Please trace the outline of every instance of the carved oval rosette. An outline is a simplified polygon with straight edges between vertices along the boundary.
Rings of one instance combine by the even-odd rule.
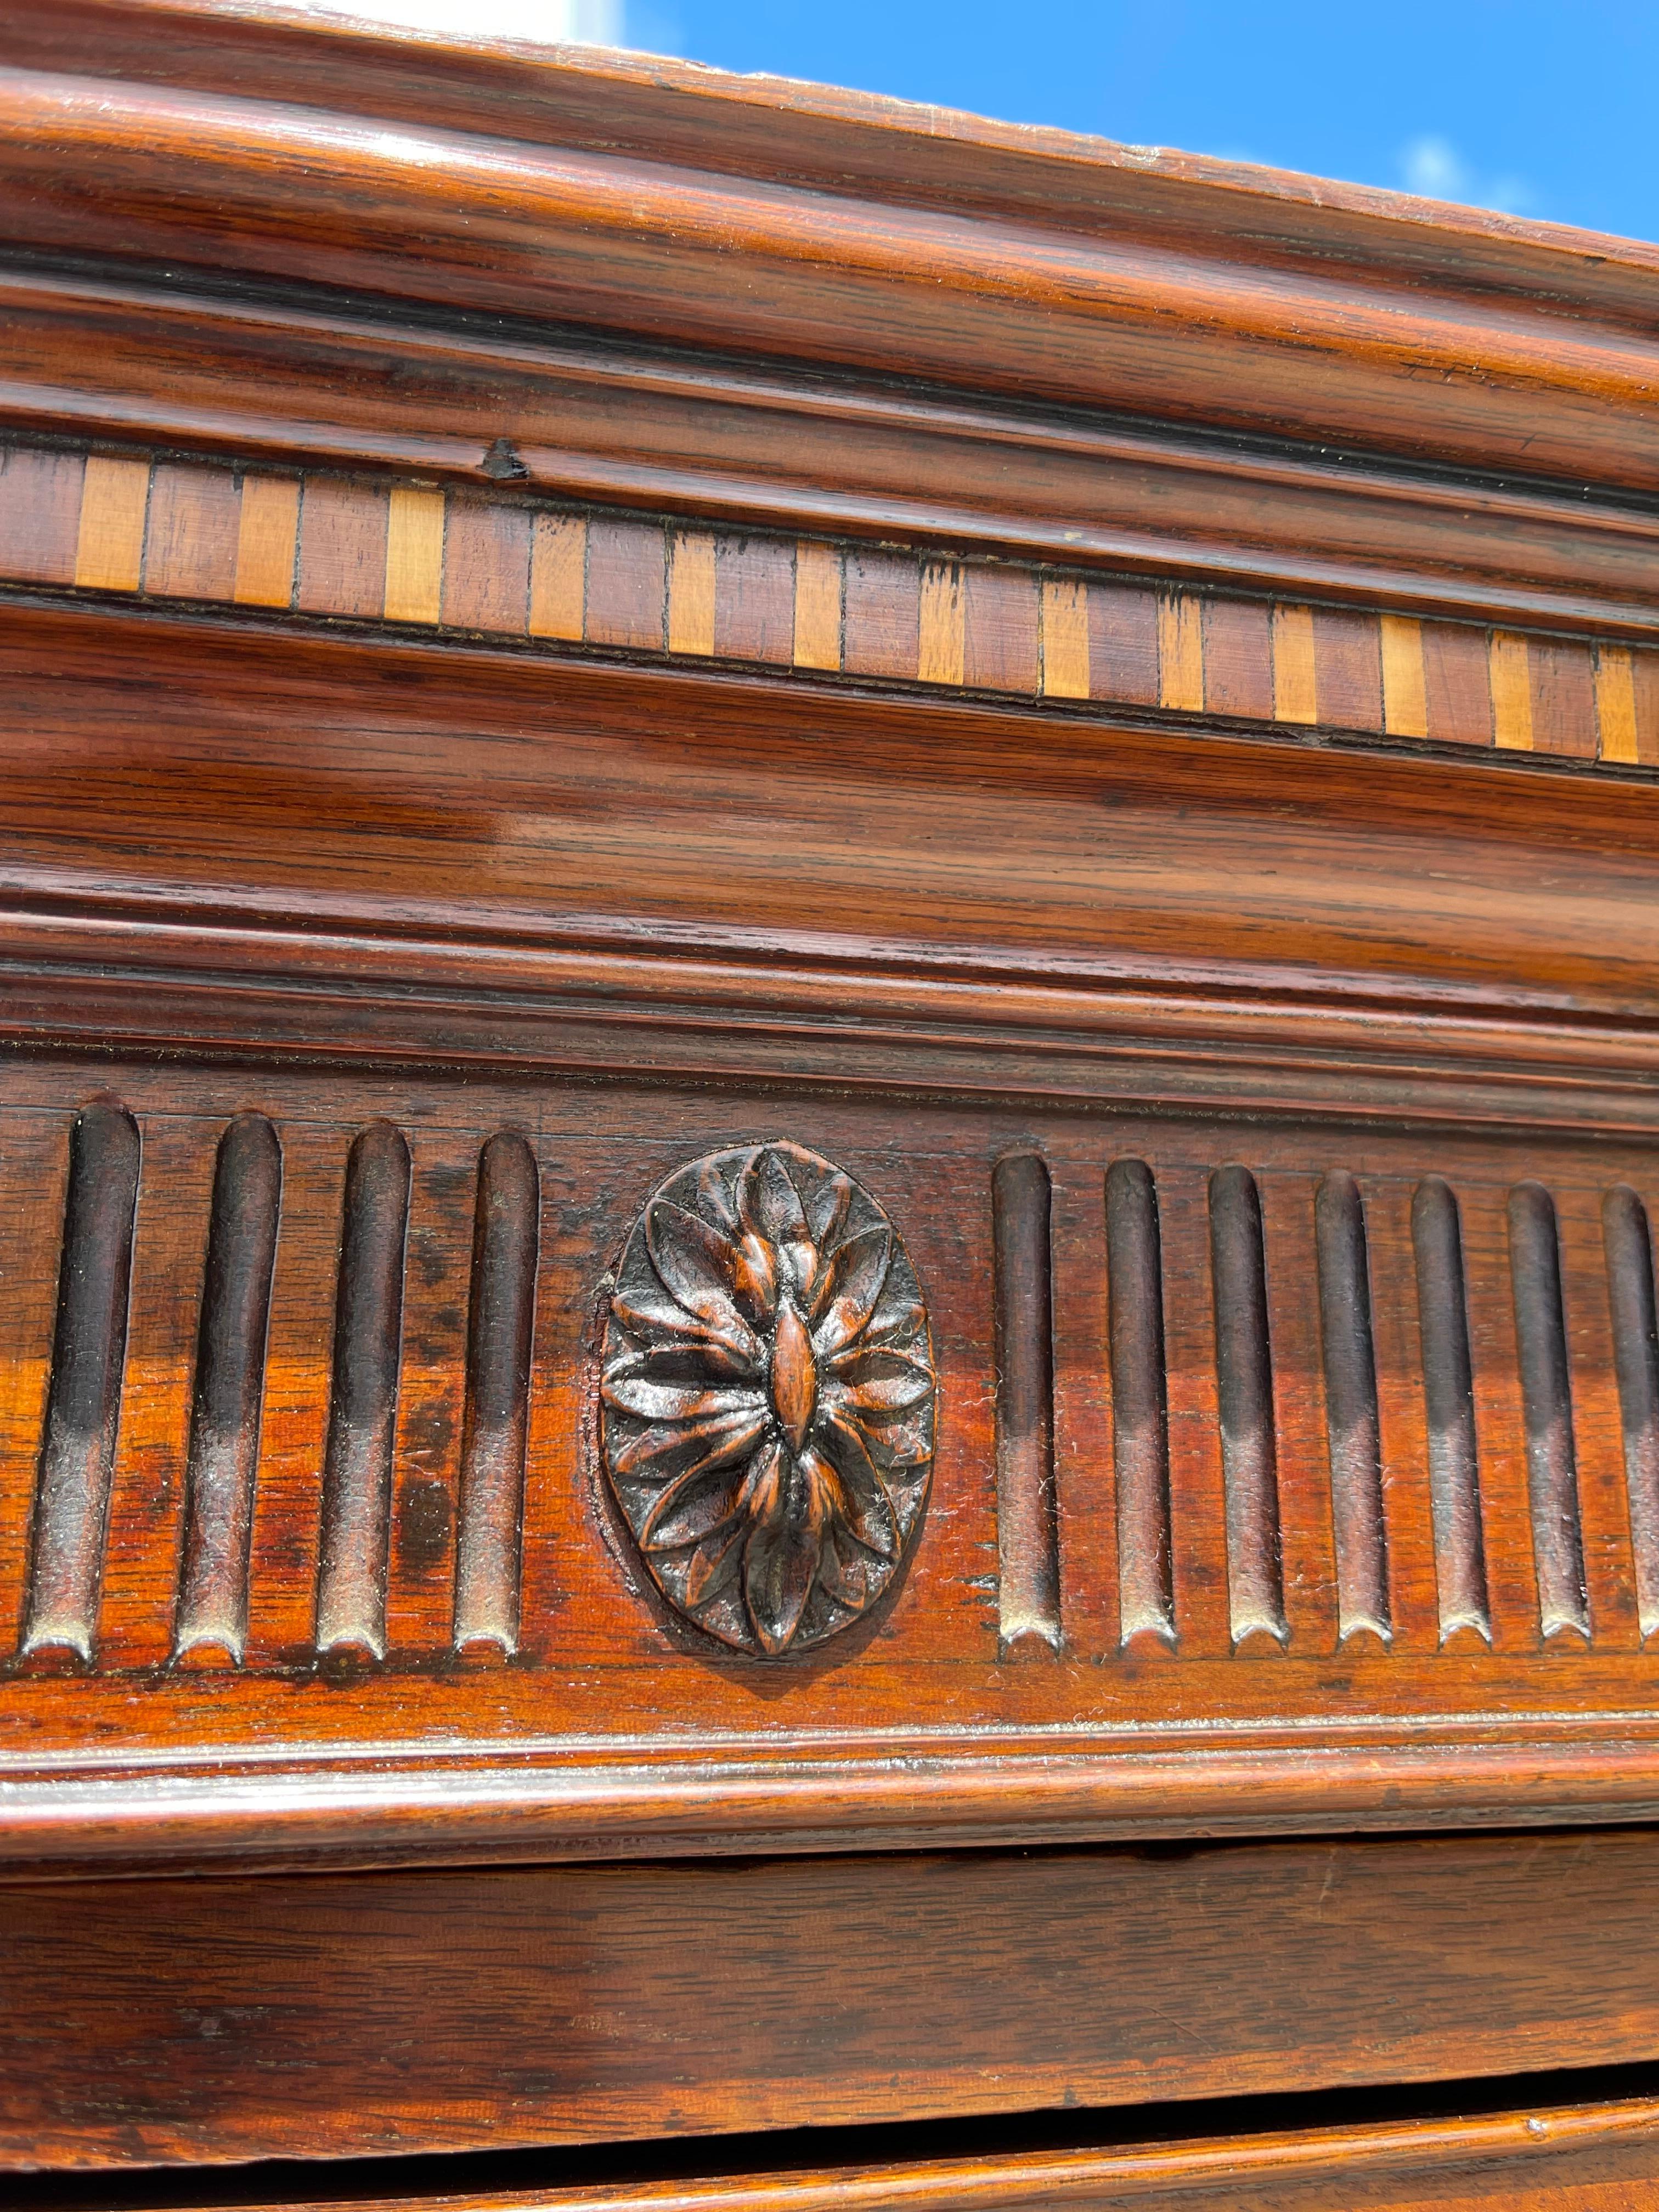
[[[864,1615],[892,1581],[916,1538],[927,1499],[934,1446],[936,1380],[925,1300],[902,1240],[878,1202],[836,1166],[794,1144],[778,1140],[711,1154],[671,1175],[647,1202],[624,1248],[604,1341],[601,1452],[608,1481],[657,1587],[677,1612],[730,1646],[766,1657],[820,1643]]]

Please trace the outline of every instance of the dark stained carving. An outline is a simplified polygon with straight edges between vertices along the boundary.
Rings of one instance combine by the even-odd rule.
[[[656,1584],[675,1608],[726,1644],[768,1656],[821,1642],[865,1613],[890,1583],[916,1536],[927,1497],[933,1452],[936,1386],[926,1305],[902,1242],[874,1199],[841,1170],[795,1144],[777,1141],[711,1154],[677,1171],[653,1195],[628,1238],[605,1338],[602,1385],[603,1458],[609,1481]]]
[[[1339,1608],[1339,1642],[1368,1629],[1387,1644],[1392,1638],[1379,1413],[1364,1206],[1358,1185],[1352,1175],[1336,1170],[1323,1176],[1316,1197],[1316,1235]]]
[[[247,1625],[249,1545],[260,1432],[268,1323],[281,1198],[282,1162],[276,1134],[264,1116],[249,1113],[229,1124],[218,1147],[204,1281],[185,1487],[185,1521],[179,1597],[174,1630],[174,1655],[217,1647],[239,1663],[244,1656]]]
[[[71,1134],[50,1391],[36,1486],[21,1651],[62,1649],[90,1662],[94,1646],[124,1371],[141,1146],[137,1125],[123,1108],[101,1103],[88,1106],[76,1117]]]
[[[378,1659],[385,1656],[392,1450],[400,1366],[404,1273],[411,1171],[409,1147],[398,1129],[382,1121],[364,1130],[352,1144],[345,1176],[330,1419],[324,1469],[315,1638],[319,1652],[355,1645]]]
[[[1442,1176],[1423,1177],[1413,1194],[1412,1220],[1419,1296],[1423,1385],[1428,1434],[1431,1493],[1441,1642],[1465,1628],[1492,1642],[1479,1470],[1472,1361],[1459,1209],[1455,1195]]]
[[[453,1635],[455,1648],[492,1642],[508,1653],[518,1648],[523,1489],[538,1243],[539,1178],[534,1156],[522,1134],[501,1131],[489,1139],[480,1156],[475,1223]]]
[[[1106,1176],[1109,1350],[1117,1503],[1120,1644],[1127,1646],[1138,1634],[1150,1633],[1173,1645],[1176,1638],[1172,1570],[1166,1359],[1160,1224],[1155,1179],[1146,1164],[1136,1158],[1114,1162]]]
[[[1257,1183],[1247,1168],[1231,1164],[1218,1168],[1210,1180],[1210,1229],[1216,1329],[1216,1358],[1224,1484],[1229,1599],[1234,1646],[1253,1634],[1264,1633],[1282,1644],[1289,1639],[1284,1605],[1277,1451],[1262,1216]]]
[[[1508,1207],[1512,1279],[1525,1420],[1529,1492],[1541,1630],[1547,1638],[1570,1630],[1589,1639],[1590,1623],[1582,1535],[1557,1218],[1553,1200],[1540,1183],[1528,1181],[1511,1191]]]
[[[996,1279],[995,1329],[997,1503],[1000,1641],[1006,1648],[1030,1638],[1058,1650],[1062,1638],[1053,1438],[1053,1352],[1050,1177],[1045,1162],[1034,1153],[1017,1153],[998,1162],[993,1177],[993,1218]]]
[[[1607,1192],[1603,1205],[1603,1224],[1630,1511],[1640,1634],[1644,1641],[1659,1627],[1659,1314],[1656,1310],[1651,1234],[1647,1211],[1637,1193],[1626,1184]]]

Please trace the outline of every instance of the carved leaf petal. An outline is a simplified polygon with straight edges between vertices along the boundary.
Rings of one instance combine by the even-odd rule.
[[[820,1182],[806,1200],[810,1235],[821,1255],[830,1254],[841,1242],[853,1194],[853,1184],[844,1174],[837,1170]]]
[[[820,1532],[807,1516],[786,1510],[752,1525],[745,1547],[744,1573],[744,1601],[757,1635],[766,1652],[773,1656],[785,1649],[796,1633],[816,1577],[821,1549]]]
[[[660,1480],[708,1467],[721,1460],[748,1453],[764,1431],[764,1417],[748,1411],[725,1413],[707,1421],[653,1425],[614,1446],[611,1460],[615,1473],[620,1477]]]
[[[893,1473],[925,1465],[933,1455],[934,1442],[932,1425],[925,1409],[915,1414],[882,1426],[874,1439],[886,1465]]]
[[[856,1557],[851,1561],[843,1560],[833,1537],[826,1535],[822,1546],[818,1577],[819,1586],[839,1604],[853,1613],[860,1613],[868,1602],[870,1592],[863,1561]]]
[[[735,1581],[743,1561],[748,1521],[740,1514],[734,1514],[728,1523],[716,1531],[696,1553],[685,1574],[684,1602],[691,1608],[702,1607],[720,1594]]]
[[[775,1248],[783,1258],[787,1279],[803,1298],[807,1297],[817,1271],[817,1254],[811,1240],[805,1206],[778,1147],[767,1146],[753,1155],[738,1189],[738,1204],[742,1222],[765,1249]]]
[[[820,1387],[820,1403],[848,1410],[863,1419],[878,1423],[900,1418],[927,1404],[934,1389],[932,1374],[921,1370],[908,1370],[898,1377],[874,1378],[854,1385],[825,1376]]]
[[[764,1393],[757,1389],[729,1387],[707,1388],[659,1381],[629,1370],[613,1370],[604,1376],[601,1393],[606,1403],[647,1421],[673,1423],[706,1420],[729,1413],[763,1412],[765,1405]]]
[[[898,1534],[889,1498],[860,1432],[852,1421],[836,1418],[820,1430],[823,1449],[834,1465],[830,1474],[839,1523],[867,1548],[884,1559],[895,1557],[898,1547]],[[809,1447],[808,1461],[818,1457]]]
[[[702,1164],[698,1176],[697,1210],[729,1236],[735,1236],[741,1226],[732,1188],[718,1164],[720,1155],[707,1158]],[[752,1149],[736,1170],[739,1182],[755,1156]]]
[[[735,1328],[719,1328],[694,1316],[656,1286],[618,1290],[611,1300],[612,1311],[621,1324],[633,1334],[650,1340],[669,1337],[719,1346],[757,1370],[762,1360],[761,1341],[734,1311]]]
[[[901,1297],[890,1275],[881,1302],[871,1318],[863,1336],[868,1346],[919,1351],[926,1346],[925,1313],[919,1301],[907,1295]]]
[[[666,1289],[679,1304],[713,1332],[734,1343],[741,1343],[749,1332],[733,1296],[738,1272],[738,1254],[731,1239],[696,1215],[667,1200],[659,1200],[649,1207],[647,1217],[647,1243],[652,1261]]]
[[[653,1503],[640,1530],[640,1544],[647,1552],[669,1552],[702,1542],[732,1521],[744,1519],[740,1503],[741,1467],[732,1462],[741,1460],[752,1447],[751,1443],[714,1455],[668,1485]]]
[[[910,1376],[920,1376],[930,1388],[934,1380],[933,1366],[920,1350],[871,1343],[867,1338],[856,1340],[836,1354],[827,1363],[836,1379],[853,1389],[872,1382],[903,1380]]]
[[[752,1158],[738,1187],[738,1211],[744,1224],[777,1244],[803,1241],[809,1235],[805,1211],[798,1191],[775,1146],[762,1147]]]
[[[752,1360],[740,1356],[726,1343],[702,1330],[645,1345],[635,1352],[614,1358],[607,1371],[614,1378],[637,1374],[658,1382],[702,1389],[718,1388],[730,1383],[760,1385],[763,1354]]]
[[[878,1225],[845,1241],[832,1254],[814,1303],[822,1316],[812,1331],[814,1347],[821,1359],[829,1360],[866,1329],[884,1285],[891,1259],[891,1237],[886,1227]]]

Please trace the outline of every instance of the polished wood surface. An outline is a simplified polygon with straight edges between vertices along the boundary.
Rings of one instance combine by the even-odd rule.
[[[268,2166],[249,2175],[106,2172],[91,2186],[70,2174],[14,2181],[19,2212],[226,2212],[234,2204],[264,2212],[408,2212],[422,2204],[447,2212],[951,2212],[1054,2206],[1187,2212],[1220,2202],[1245,2212],[1385,2212],[1486,2207],[1487,2212],[1648,2212],[1659,2197],[1654,2171],[1659,2114],[1650,2099],[1628,2094],[1598,2102],[1560,2103],[1557,2080],[1528,2106],[1487,2108],[1472,2096],[1467,2112],[1337,2120],[1327,2099],[1322,2118],[1306,2117],[1320,2100],[1298,2100],[1293,2124],[1281,2100],[1257,2108],[1268,2123],[1253,2135],[1235,2133],[1225,2106],[1180,2111],[1164,2136],[1138,2141],[1129,2118],[1105,2141],[1097,2119],[1087,2141],[1066,2142],[1051,2118],[1004,2124],[993,2145],[971,2122],[953,2124],[954,2146],[941,2146],[938,2128],[787,2137],[757,2172],[755,2137],[641,2156],[640,2147],[515,2158],[354,2163],[319,2179],[300,2166]],[[896,2137],[915,2154],[891,2159]]]
[[[1659,1844],[1649,1830],[1586,1835],[1200,1845],[1172,1851],[995,1854],[49,1885],[8,1890],[0,1944],[9,2005],[0,2028],[0,2148],[9,2160],[69,2166],[465,2149],[1010,2113],[1628,2063],[1654,2049]],[[1649,2120],[1637,2172],[1656,2170]]]
[[[68,610],[17,613],[8,629],[12,1224],[4,1590],[15,1643],[7,1847],[14,1858],[313,1848],[390,1855],[759,1845],[1641,1814],[1653,1800],[1650,1292],[1650,792],[1577,784],[1567,843],[1555,780],[1492,763],[1361,758],[870,699],[826,700],[804,729],[787,683],[659,672],[263,636]],[[848,1172],[882,1206],[914,1260],[936,1335],[941,1384],[933,1499],[908,1570],[854,1634],[798,1661],[732,1657],[667,1618],[598,1482],[598,1331],[622,1244],[658,1183],[702,1157],[785,1137]],[[535,1340],[494,1405],[498,1452],[525,1422],[524,1513],[509,1459],[490,1615],[519,1614],[510,1665],[460,1632],[458,1590],[482,1390],[468,1316],[495,1296],[477,1252],[483,1160],[514,1135],[529,1146]],[[131,1313],[73,1308],[85,1211],[133,1265]],[[246,1223],[216,1182],[232,1131],[255,1115],[282,1175]],[[255,1285],[221,1318],[216,1222],[233,1249],[275,1251],[264,1364]],[[77,1128],[137,1179],[76,1178]],[[225,1375],[227,1417],[199,1413],[204,1372]],[[191,1597],[236,1632],[210,1651]],[[1143,1176],[1113,1224],[1111,1175]]]
[[[1122,2154],[1048,2136],[1029,2161],[721,2166],[712,2190],[863,2202],[1267,2202],[1639,2203],[1655,2173],[1650,2113],[1424,2121],[1426,2134],[1272,2135],[1249,2096],[1650,2062],[1659,1602],[1658,1117],[1652,248],[623,56],[543,55],[171,0],[22,0],[0,21],[0,1755],[4,2157],[66,2166],[461,2150],[1234,2099],[1232,2118]]]

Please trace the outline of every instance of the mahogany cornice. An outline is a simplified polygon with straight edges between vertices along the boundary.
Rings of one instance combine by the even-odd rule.
[[[1525,482],[1480,481],[1401,462],[1366,462],[1294,446],[1057,407],[653,348],[468,318],[387,317],[352,301],[317,295],[230,298],[144,280],[125,270],[58,270],[15,264],[0,270],[8,341],[0,422],[27,429],[295,464],[399,470],[459,483],[490,481],[483,465],[497,437],[507,436],[526,485],[577,498],[925,545],[939,543],[1447,612],[1640,636],[1659,628],[1650,588],[1659,520],[1646,501]]]
[[[280,10],[82,0],[11,10],[0,31],[0,184],[6,191],[8,362],[0,420],[210,450],[473,476],[503,436],[532,484],[604,500],[887,536],[1012,548],[1560,624],[1647,630],[1659,460],[1652,249],[1371,193],[932,114],[881,102],[623,57],[554,58],[296,21]]]

